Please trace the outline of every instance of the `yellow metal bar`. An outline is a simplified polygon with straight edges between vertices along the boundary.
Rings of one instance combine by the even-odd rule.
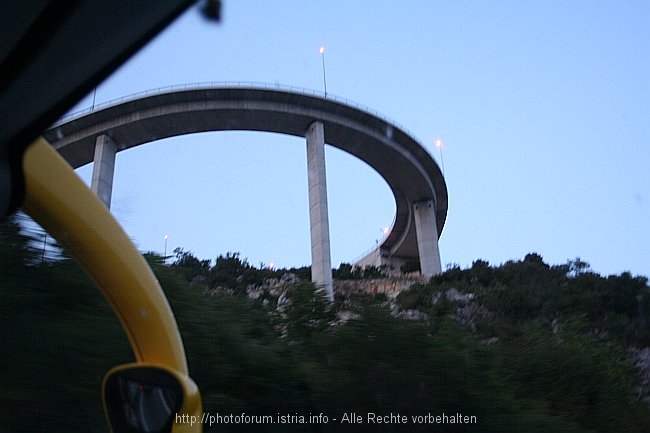
[[[26,193],[23,209],[77,259],[93,279],[114,309],[126,332],[137,361],[166,366],[184,375],[189,375],[183,344],[172,312],[155,276],[146,262],[108,210],[50,145],[40,137],[25,151],[24,166]]]

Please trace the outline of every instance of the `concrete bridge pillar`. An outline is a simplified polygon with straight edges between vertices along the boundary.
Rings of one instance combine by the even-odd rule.
[[[414,203],[414,215],[420,264],[421,272],[423,276],[429,277],[440,274],[442,271],[440,255],[438,245],[438,234],[435,210],[433,200],[425,200]]]
[[[110,210],[114,170],[117,147],[112,138],[106,135],[101,135],[96,138],[94,159],[91,183],[91,189]]]
[[[315,122],[309,126],[306,135],[308,171],[309,204],[310,220],[312,271],[312,281],[324,287],[328,300],[333,301],[333,289],[330,244],[328,211],[324,143],[324,128],[322,122]]]

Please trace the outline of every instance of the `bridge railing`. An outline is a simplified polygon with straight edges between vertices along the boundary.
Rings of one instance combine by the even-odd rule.
[[[173,92],[180,90],[196,90],[222,87],[220,88],[232,87],[262,89],[272,89],[289,91],[310,96],[315,96],[334,101],[365,112],[385,121],[393,126],[398,128],[417,141],[420,146],[427,151],[435,161],[434,152],[419,142],[411,132],[400,123],[377,111],[367,106],[333,94],[305,88],[297,86],[253,81],[215,81],[213,82],[200,82],[172,85],[149,89],[99,103],[93,105],[84,109],[67,113],[56,121],[52,126],[56,126],[88,114],[94,111],[100,110],[144,97]]]
[[[285,85],[277,83],[270,83],[254,81],[215,81],[211,82],[200,82],[180,84],[159,87],[142,91],[105,101],[77,111],[68,113],[57,120],[55,124],[60,124],[95,111],[147,96],[151,96],[181,90],[188,90],[231,87],[269,89],[285,90],[312,96],[317,96],[326,99],[330,99],[367,112],[388,122],[406,131],[403,126],[384,115],[368,107],[345,98],[315,90],[291,85]]]
[[[349,262],[351,264],[357,263],[377,250],[381,248],[381,247],[385,241],[390,235],[394,226],[395,222],[396,215],[395,215],[392,222],[389,227],[382,228],[382,236],[376,240],[375,245],[369,248]]]

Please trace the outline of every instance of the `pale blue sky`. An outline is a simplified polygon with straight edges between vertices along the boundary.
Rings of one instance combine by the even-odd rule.
[[[650,274],[650,3],[644,1],[493,1],[296,1],[224,0],[221,24],[205,22],[194,9],[189,11],[96,90],[97,103],[156,87],[195,82],[224,81],[256,81],[324,90],[320,49],[324,44],[328,93],[368,106],[404,126],[440,160],[434,141],[438,135],[444,142],[444,162],[449,195],[449,214],[440,242],[443,265],[454,262],[466,267],[479,258],[496,265],[536,251],[554,265],[579,256],[600,273]],[[168,252],[179,246],[209,259],[234,250],[256,265],[273,261],[283,268],[310,264],[305,145],[302,139],[274,134],[221,132],[181,137],[145,145],[118,155],[112,210],[141,250],[164,251],[164,234],[169,233]],[[355,158],[330,148],[326,150],[333,266],[353,260],[372,247],[394,215],[394,203],[388,187],[376,173]],[[90,95],[76,109],[92,104]],[[78,170],[88,180],[90,168]]]

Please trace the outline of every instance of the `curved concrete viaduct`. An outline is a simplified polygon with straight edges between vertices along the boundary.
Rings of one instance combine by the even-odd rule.
[[[442,173],[430,154],[411,136],[398,126],[369,112],[337,100],[303,92],[256,86],[208,86],[189,89],[166,91],[115,104],[54,125],[43,135],[75,169],[94,161],[92,187],[109,207],[116,152],[146,143],[178,135],[209,131],[234,130],[266,131],[306,137],[307,142],[312,250],[312,273],[314,281],[325,285],[331,298],[332,291],[325,174],[324,143],[332,145],[357,157],[371,166],[384,178],[395,196],[396,214],[390,233],[376,249],[359,261],[358,265],[378,265],[387,264],[398,266],[406,260],[419,258],[423,275],[434,275],[441,272],[438,239],[445,222],[447,211],[447,189]]]

